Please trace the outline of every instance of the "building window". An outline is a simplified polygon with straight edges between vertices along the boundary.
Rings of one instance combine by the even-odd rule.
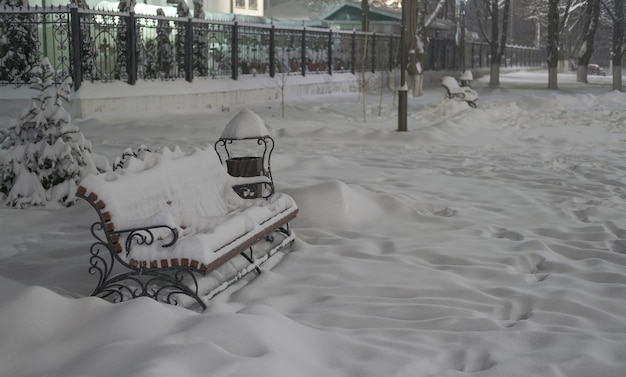
[[[236,8],[238,8],[245,9],[245,0],[236,0],[235,4]]]
[[[253,10],[257,10],[258,8],[257,4],[257,0],[249,0],[249,9]]]

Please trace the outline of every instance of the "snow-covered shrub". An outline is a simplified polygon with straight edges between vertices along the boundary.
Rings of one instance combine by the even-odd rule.
[[[155,161],[155,156],[164,156],[171,159],[175,159],[180,158],[188,154],[195,149],[191,147],[192,149],[183,150],[180,146],[176,145],[171,149],[166,146],[162,146],[155,149],[151,149],[142,144],[140,147],[134,150],[132,148],[128,148],[123,152],[121,156],[115,158],[113,166],[113,171],[119,171],[123,170],[129,172],[140,171],[144,169]]]
[[[86,140],[76,125],[72,124],[70,115],[62,106],[64,102],[70,100],[71,78],[69,77],[56,89],[54,83],[54,72],[47,58],[44,58],[40,64],[33,69],[30,87],[36,91],[31,106],[24,111],[12,126],[5,130],[0,130],[0,197],[7,205],[19,208],[43,205],[47,202],[55,201],[67,206],[74,203],[77,184],[86,173],[96,173],[107,170],[108,162],[98,163],[99,170],[95,161],[103,158],[92,154],[90,142]]]

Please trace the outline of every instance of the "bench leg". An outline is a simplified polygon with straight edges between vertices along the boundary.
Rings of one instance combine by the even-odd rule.
[[[178,300],[177,295],[182,294],[191,297],[201,306],[203,310],[206,309],[206,305],[198,294],[198,284],[197,279],[191,269],[164,270],[165,269],[151,269],[147,270],[131,271],[114,276],[100,284],[92,294],[101,298],[110,299],[114,302],[120,302],[139,297],[148,297],[160,302],[174,305],[178,305]]]
[[[99,275],[98,284],[90,296],[95,296],[115,302],[120,302],[139,297],[149,297],[157,301],[175,305],[179,302],[177,296],[182,294],[194,299],[204,311],[207,307],[205,302],[224,290],[253,269],[260,275],[261,271],[259,266],[275,253],[292,243],[295,238],[287,223],[263,237],[272,245],[265,255],[255,260],[252,247],[249,248],[249,255],[245,251],[240,253],[252,266],[250,266],[218,286],[207,294],[203,294],[204,300],[199,295],[199,287],[196,273],[200,273],[191,268],[183,267],[134,270],[119,259],[107,242],[96,235],[94,228],[98,227],[100,223],[95,223],[92,227],[92,233],[97,240],[90,249],[91,254],[89,272],[93,275]],[[113,275],[116,265],[119,268],[123,266],[129,270],[121,274]],[[280,240],[274,239],[277,234]]]
[[[91,228],[91,232],[96,241],[90,247],[90,260],[89,274],[98,276],[98,284],[90,296],[95,296],[115,302],[120,302],[138,297],[149,297],[158,301],[176,305],[178,302],[177,295],[182,294],[193,298],[204,310],[207,306],[198,294],[199,290],[197,278],[191,268],[183,267],[160,269],[150,269],[134,270],[120,259],[107,240],[98,235],[104,227],[103,222],[95,222]],[[123,266],[127,271],[116,275],[112,273]]]
[[[246,251],[239,253],[251,264],[255,264],[255,262],[253,258],[253,252],[252,247],[249,248],[250,252],[250,255],[248,255],[244,252]],[[259,267],[257,265],[255,268],[258,274],[261,274],[261,271]]]

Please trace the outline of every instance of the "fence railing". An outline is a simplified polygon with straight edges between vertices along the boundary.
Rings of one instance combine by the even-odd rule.
[[[431,39],[426,49],[425,70],[450,70],[460,68],[460,62],[463,55],[465,59],[464,67],[467,69],[476,69],[489,67],[491,60],[491,53],[489,45],[485,42],[473,42],[469,41],[465,43],[465,53],[462,54],[461,48],[454,40],[444,39]],[[521,46],[506,45],[501,65],[504,67],[534,67],[541,66],[545,61],[546,52],[540,49]]]
[[[28,83],[31,69],[44,57],[48,57],[56,73],[55,81],[59,82],[71,74],[76,91],[84,81],[100,82],[125,81],[132,85],[139,80],[186,80],[220,78],[236,79],[242,75],[306,75],[320,73],[375,71],[391,70],[399,65],[400,36],[331,29],[298,28],[267,24],[244,24],[188,18],[167,17],[163,15],[139,15],[132,12],[116,12],[84,9],[72,6],[54,8],[0,9],[0,30],[4,36],[0,41],[0,85]],[[455,69],[459,67],[459,48],[453,40],[429,40],[424,69]],[[466,44],[466,68],[485,67],[488,63],[488,50],[485,44]],[[508,63],[523,65],[541,65],[539,51],[534,49],[516,50],[511,47]]]

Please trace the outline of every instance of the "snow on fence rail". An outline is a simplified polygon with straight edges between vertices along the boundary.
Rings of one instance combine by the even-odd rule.
[[[20,85],[29,83],[30,72],[43,57],[48,57],[56,73],[56,82],[60,82],[68,76],[72,76],[75,91],[85,81],[100,82],[125,81],[132,85],[138,80],[173,80],[184,79],[191,82],[196,78],[237,78],[241,75],[278,75],[323,73],[391,70],[397,66],[399,58],[399,36],[331,29],[280,26],[272,24],[243,24],[236,21],[218,21],[184,17],[168,17],[161,11],[154,15],[140,15],[133,12],[119,12],[85,9],[74,6],[44,8],[0,8],[0,32],[7,37],[0,42],[1,46],[0,85]],[[459,48],[452,40],[431,40],[426,52],[425,69],[454,69],[459,67]],[[505,62],[511,65],[538,65],[542,62],[537,49],[521,49],[511,46]],[[465,67],[482,67],[488,64],[487,48],[481,43],[468,43],[466,53],[471,61]]]

